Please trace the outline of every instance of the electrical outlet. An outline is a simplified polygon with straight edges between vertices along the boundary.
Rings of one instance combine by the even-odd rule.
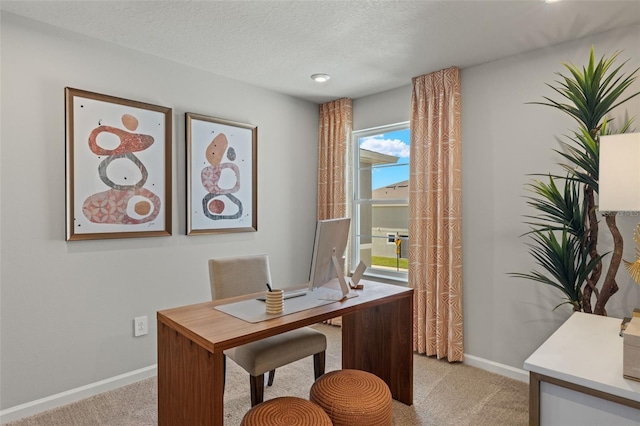
[[[142,317],[138,317],[134,318],[134,337],[137,337],[142,336],[148,334],[148,329],[147,316],[140,316]]]

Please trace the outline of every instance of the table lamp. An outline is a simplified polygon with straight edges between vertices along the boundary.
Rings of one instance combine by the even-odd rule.
[[[599,212],[607,214],[621,212],[640,211],[640,133],[600,136],[599,175]],[[621,327],[621,335],[623,335],[623,376],[628,379],[640,380],[640,321],[638,309],[635,309],[631,318],[624,318]],[[634,233],[636,259],[632,263],[623,259],[624,265],[630,276],[636,283],[640,284],[640,224]]]
[[[599,209],[601,213],[640,211],[640,133],[626,133],[600,137],[599,174]],[[634,281],[640,284],[640,224],[634,233],[634,240],[636,244],[636,259],[633,263],[623,259],[625,267]]]
[[[600,136],[599,175],[599,209],[601,213],[612,212],[619,212],[640,211],[640,133],[621,134]]]

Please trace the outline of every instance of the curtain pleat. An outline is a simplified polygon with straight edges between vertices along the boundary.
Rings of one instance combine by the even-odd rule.
[[[318,195],[317,216],[318,220],[350,217],[351,172],[352,146],[352,99],[344,98],[320,105],[319,126],[318,179]],[[331,325],[341,326],[341,317],[325,321]],[[349,254],[347,249],[346,258],[346,268],[349,264]]]
[[[414,302],[413,345],[415,351],[439,358],[447,358],[450,362],[463,360],[462,284],[461,203],[461,156],[460,83],[459,68],[453,67],[441,71],[414,78],[411,102],[411,159],[409,207],[409,286],[414,288]]]
[[[351,157],[352,149],[351,145],[352,135],[352,99],[344,98],[320,105],[319,128],[318,177],[318,197],[317,216],[318,220],[345,217],[349,216],[349,197],[351,185]]]

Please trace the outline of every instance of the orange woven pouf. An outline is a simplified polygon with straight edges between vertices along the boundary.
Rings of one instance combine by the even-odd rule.
[[[322,407],[332,420],[334,426],[390,426],[392,422],[392,399],[390,390],[384,381],[371,373],[359,370],[346,369],[327,373],[320,377],[312,386],[310,392],[310,400]]]
[[[294,397],[278,397],[258,404],[246,413],[241,422],[241,426],[332,426],[331,420],[325,412],[317,405],[307,400]]]

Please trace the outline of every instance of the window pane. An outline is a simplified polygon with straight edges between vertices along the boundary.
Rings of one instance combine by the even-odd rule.
[[[355,239],[355,246],[359,248],[357,261],[363,261],[368,267],[385,270],[389,269],[402,272],[407,272],[408,250],[408,218],[406,205],[391,205],[368,204],[359,206],[359,231]],[[371,212],[364,215],[363,212]]]
[[[408,268],[408,218],[410,134],[408,123],[360,132],[354,132],[354,144],[357,152],[354,167],[354,197],[352,229],[354,235],[352,241],[352,259],[356,262],[363,261],[367,266],[369,272],[396,277],[406,276]]]
[[[400,244],[396,244],[395,232],[393,239],[389,242],[388,232],[373,229],[373,235],[360,235],[357,242],[359,249],[359,261],[363,261],[369,268],[384,271],[408,272],[408,235],[399,235]]]
[[[360,199],[408,199],[409,163],[403,163],[403,164],[368,167],[361,167],[359,177],[359,187],[356,197]],[[383,181],[388,183],[382,184]]]

